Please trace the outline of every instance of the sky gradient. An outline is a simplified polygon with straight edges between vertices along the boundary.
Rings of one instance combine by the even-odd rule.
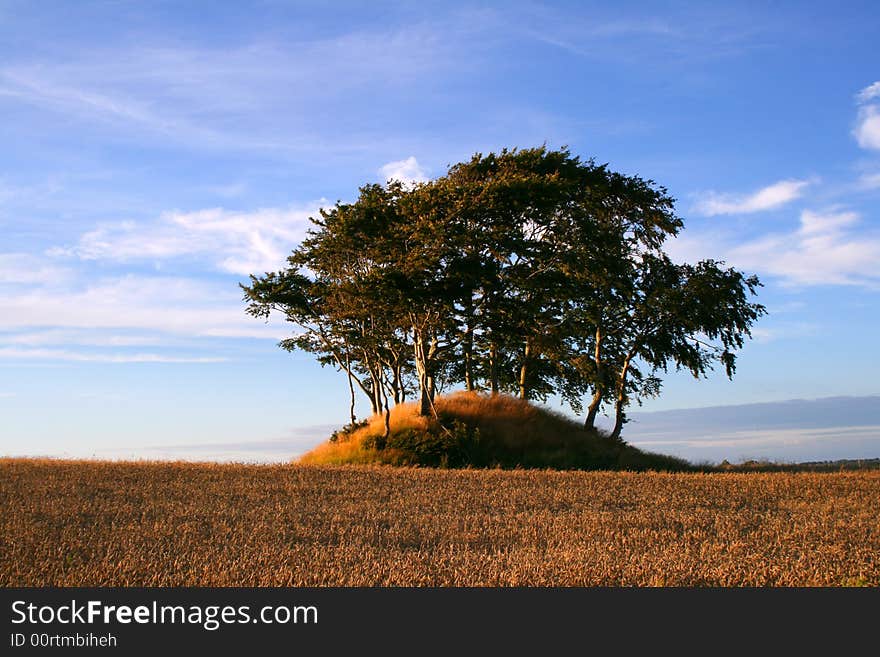
[[[39,2],[0,0],[0,435],[0,454],[152,457],[176,449],[185,457],[209,458],[306,450],[347,420],[346,378],[274,346],[289,330],[280,322],[263,323],[246,315],[237,283],[282,265],[320,206],[355,198],[358,186],[390,178],[428,179],[476,152],[547,144],[658,182],[674,196],[686,229],[667,248],[678,261],[714,257],[762,278],[758,300],[769,308],[742,354],[732,383],[720,372],[703,382],[671,372],[660,398],[645,403],[644,412],[835,397],[861,397],[876,405],[877,326],[880,321],[880,54],[876,34],[880,11],[875,3],[733,3],[721,8],[686,3],[500,3],[337,3],[326,9],[303,3]],[[880,456],[880,421],[874,421],[866,447],[825,436],[822,449],[792,446],[772,453],[782,460],[859,457]],[[719,434],[732,430],[728,413],[715,414]],[[763,443],[725,458],[751,457],[770,447]],[[855,425],[838,413],[842,436]],[[802,413],[787,406],[792,423]]]

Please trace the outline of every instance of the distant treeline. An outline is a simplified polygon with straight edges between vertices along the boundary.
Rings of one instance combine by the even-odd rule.
[[[717,468],[724,471],[785,471],[789,472],[808,471],[830,472],[844,470],[871,470],[880,469],[880,458],[872,458],[868,459],[844,459],[829,461],[812,461],[796,463],[781,463],[765,461],[748,461],[738,464],[731,464],[725,460]]]

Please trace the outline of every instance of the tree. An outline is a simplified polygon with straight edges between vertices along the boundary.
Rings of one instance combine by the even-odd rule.
[[[702,378],[719,362],[732,377],[737,353],[765,308],[750,301],[760,282],[711,259],[693,265],[673,263],[663,251],[664,241],[679,232],[683,222],[674,214],[674,200],[651,180],[621,174],[561,150],[543,147],[475,155],[432,182],[407,187],[397,183],[363,186],[356,201],[326,209],[282,271],[253,277],[244,290],[250,313],[267,318],[274,309],[299,327],[299,334],[281,343],[287,349],[304,349],[347,374],[351,396],[350,412],[354,423],[355,387],[364,393],[374,414],[384,412],[388,431],[389,401],[400,403],[416,390],[422,415],[432,414],[435,395],[444,384],[541,400],[557,393],[578,413],[587,397],[585,426],[594,428],[597,415],[607,405],[614,409],[613,439],[620,437],[629,404],[660,393],[661,375],[671,364]]]
[[[402,187],[373,185],[362,188],[358,201],[352,204],[337,203],[331,210],[322,210],[320,219],[311,219],[315,227],[288,259],[289,268],[259,277],[252,275],[250,286],[242,286],[250,315],[267,318],[276,310],[299,328],[299,334],[280,343],[287,350],[299,349],[315,354],[322,365],[331,364],[347,374],[351,396],[350,415],[354,423],[354,385],[367,396],[373,414],[387,410],[389,396],[397,403],[404,401],[408,387],[409,368],[404,352],[407,343],[385,301],[390,271],[385,261],[386,240],[397,222],[396,209]]]
[[[678,369],[687,369],[694,377],[705,377],[715,362],[721,362],[730,378],[735,370],[735,350],[741,348],[753,322],[765,312],[763,306],[747,301],[760,284],[756,277],[747,277],[733,269],[724,269],[715,261],[707,260],[694,265],[676,265],[664,254],[646,252],[628,268],[631,278],[615,288],[613,302],[606,307],[605,322],[597,327],[596,352],[604,345],[604,357],[601,361],[604,376],[595,378],[596,395],[600,400],[612,399],[615,423],[610,437],[618,439],[626,419],[625,411],[630,402],[659,394],[661,383],[657,373],[672,364]]]

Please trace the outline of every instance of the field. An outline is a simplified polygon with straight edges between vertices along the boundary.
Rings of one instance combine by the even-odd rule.
[[[6,459],[0,461],[0,586],[114,586],[362,586],[366,585],[507,586],[679,585],[692,586],[880,586],[880,472],[796,473],[661,473],[464,470],[370,467],[209,465],[177,463],[115,463]]]

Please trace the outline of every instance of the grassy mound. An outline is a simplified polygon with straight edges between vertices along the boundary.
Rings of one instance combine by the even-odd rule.
[[[375,416],[365,423],[336,433],[331,439],[300,458],[298,462],[305,464],[353,464],[376,463],[398,465],[441,467],[471,467],[656,470],[680,471],[693,469],[691,465],[677,458],[645,452],[597,432],[585,430],[582,425],[561,415],[510,396],[460,392],[435,399],[437,418],[419,417],[416,403],[401,404],[390,411],[391,433],[383,449],[378,449],[384,434],[384,417]]]

